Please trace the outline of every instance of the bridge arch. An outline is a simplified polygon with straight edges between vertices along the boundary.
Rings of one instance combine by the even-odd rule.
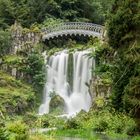
[[[103,26],[91,23],[77,22],[67,22],[63,23],[53,26],[49,28],[42,29],[42,34],[43,34],[42,38],[44,42],[46,40],[53,39],[55,37],[71,35],[80,35],[89,36],[89,37],[91,36],[101,38],[103,38],[104,31],[104,27]]]

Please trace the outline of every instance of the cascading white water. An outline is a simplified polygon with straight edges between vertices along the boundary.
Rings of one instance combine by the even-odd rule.
[[[88,91],[88,87],[86,85],[87,82],[88,84],[91,78],[91,69],[93,62],[93,60],[88,57],[89,50],[81,51],[76,51],[73,55],[73,75],[72,80],[73,78],[73,83],[71,86],[68,82],[68,67],[70,67],[70,65],[68,65],[69,61],[69,55],[68,53],[65,49],[64,51],[56,53],[56,54],[48,58],[48,61],[46,66],[47,68],[47,72],[46,70],[47,75],[47,79],[44,90],[44,98],[43,103],[40,107],[39,109],[39,113],[40,115],[49,113],[49,105],[51,98],[51,93],[54,92],[63,98],[65,102],[66,107],[66,113],[70,116],[75,114],[83,109],[83,110],[88,111],[91,105],[91,99],[90,95]]]

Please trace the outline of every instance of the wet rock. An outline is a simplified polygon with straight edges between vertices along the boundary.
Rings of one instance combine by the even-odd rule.
[[[51,100],[49,105],[50,109],[50,113],[53,113],[60,114],[64,113],[65,107],[65,103],[64,99],[60,96],[58,95],[54,95]]]

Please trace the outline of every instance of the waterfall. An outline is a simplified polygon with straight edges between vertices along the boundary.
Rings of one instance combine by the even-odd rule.
[[[44,90],[43,104],[41,105],[39,109],[39,113],[40,115],[49,113],[49,104],[51,100],[51,93],[55,92],[57,94],[64,99],[65,103],[65,108],[66,114],[70,115],[70,116],[75,114],[83,109],[83,110],[88,111],[91,105],[91,99],[90,94],[89,94],[87,85],[90,81],[92,75],[91,74],[91,69],[93,65],[93,60],[88,57],[89,50],[79,51],[74,52],[72,56],[73,57],[72,62],[73,60],[72,65],[69,65],[70,56],[66,49],[53,55],[48,58],[48,62],[46,64],[46,72],[47,78]],[[71,76],[72,82],[72,86],[69,81],[68,83],[69,67],[73,67],[72,78]]]

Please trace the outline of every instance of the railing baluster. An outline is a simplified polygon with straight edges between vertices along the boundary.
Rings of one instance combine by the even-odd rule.
[[[103,28],[104,28],[103,26],[91,23],[77,22],[64,22],[66,23],[62,23],[57,25],[57,24],[53,26],[48,28],[42,29],[43,34],[44,32],[46,39],[48,35],[48,38],[52,37],[51,38],[55,37],[53,36],[57,36],[61,35],[66,34],[66,35],[74,33],[74,34],[78,34],[82,35],[80,34],[86,35],[86,34],[90,36],[92,36],[93,33],[93,37],[97,32],[101,38],[103,34]],[[73,30],[74,30],[76,31],[73,32]],[[71,30],[72,32],[70,33]],[[82,31],[79,31],[80,30]]]

